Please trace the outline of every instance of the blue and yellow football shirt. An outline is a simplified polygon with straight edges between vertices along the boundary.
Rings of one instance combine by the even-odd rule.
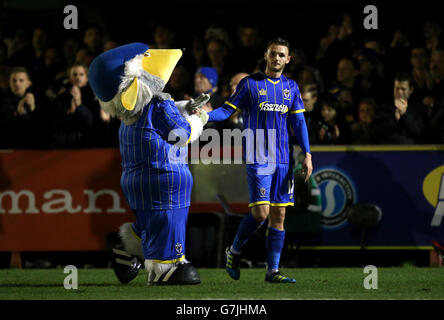
[[[305,111],[297,83],[282,75],[278,78],[267,77],[262,71],[242,79],[238,85],[234,94],[219,108],[209,113],[209,121],[221,121],[226,119],[236,110],[240,110],[242,113],[245,130],[253,135],[253,141],[248,136],[248,132],[245,136],[248,142],[244,146],[244,160],[254,159],[253,163],[260,163],[263,158],[257,148],[262,148],[266,162],[289,163],[292,156],[292,145],[290,141],[290,127],[294,130],[296,137],[303,152],[310,152],[307,129],[303,112]]]

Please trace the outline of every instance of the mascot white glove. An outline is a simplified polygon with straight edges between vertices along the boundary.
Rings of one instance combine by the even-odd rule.
[[[209,101],[210,97],[208,94],[202,94],[195,99],[190,99],[188,103],[185,107],[185,109],[188,113],[189,114],[193,114],[198,109],[202,109],[203,105],[204,105]]]
[[[209,117],[208,113],[205,110],[201,109],[200,109],[199,113],[199,117],[201,120],[204,126],[205,126],[208,121]]]

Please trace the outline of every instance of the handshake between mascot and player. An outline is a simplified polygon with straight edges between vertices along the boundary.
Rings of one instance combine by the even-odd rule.
[[[248,101],[235,100],[232,96],[223,106],[208,114],[201,108],[211,97],[205,93],[192,100],[174,102],[168,93],[162,92],[182,54],[178,49],[150,49],[144,43],[132,43],[103,52],[93,60],[90,66],[88,76],[90,84],[102,108],[112,116],[120,118],[119,143],[122,162],[121,187],[126,200],[135,215],[135,222],[122,224],[117,235],[106,237],[113,269],[120,282],[128,283],[138,275],[140,269],[144,267],[148,274],[147,285],[183,285],[200,283],[200,278],[196,269],[185,257],[186,226],[190,204],[193,179],[186,160],[188,144],[198,139],[207,121],[219,121],[226,118],[237,109],[234,104],[248,105]],[[282,198],[285,190],[273,191],[280,188],[272,185],[272,177],[256,175],[261,165],[247,165],[252,212],[241,223],[232,247],[227,248],[226,270],[233,279],[239,279],[240,248],[264,221],[268,214],[272,215],[275,202],[283,204],[275,207],[282,208],[292,203],[291,199]],[[308,143],[304,140],[306,128],[300,105],[297,100],[299,92],[295,83],[281,79],[283,87],[293,91],[286,98],[286,103],[291,104],[287,115],[298,127],[294,129],[300,145],[307,156],[303,164],[309,177],[312,169]],[[276,264],[283,242],[281,226],[273,222],[269,227],[270,239],[266,248],[274,258],[272,263]],[[291,184],[292,178],[288,168],[291,164],[283,166],[278,162],[277,173],[280,177],[279,184]],[[276,272],[274,265],[267,282],[282,282],[277,278],[289,279]],[[258,205],[254,188],[259,188],[261,193],[266,190],[263,202]],[[264,219],[258,219],[257,208],[263,209],[267,205],[273,209],[262,212]],[[250,116],[252,109],[244,108],[243,117]],[[280,111],[273,115],[267,116],[282,116]],[[267,80],[267,71],[261,76]],[[242,92],[241,84],[246,85],[244,80],[238,87]],[[255,81],[259,79],[243,79],[247,81]],[[180,156],[170,157],[171,153]]]

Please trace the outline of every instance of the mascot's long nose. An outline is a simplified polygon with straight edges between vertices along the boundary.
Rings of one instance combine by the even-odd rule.
[[[179,49],[148,49],[144,54],[142,61],[142,66],[144,70],[150,74],[158,77],[167,83],[177,63],[182,55],[182,51]]]

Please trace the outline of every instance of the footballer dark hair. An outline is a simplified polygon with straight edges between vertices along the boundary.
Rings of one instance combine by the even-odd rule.
[[[266,50],[268,50],[271,45],[278,45],[285,46],[288,48],[288,52],[290,52],[290,42],[284,37],[278,37],[271,40],[267,43]]]

